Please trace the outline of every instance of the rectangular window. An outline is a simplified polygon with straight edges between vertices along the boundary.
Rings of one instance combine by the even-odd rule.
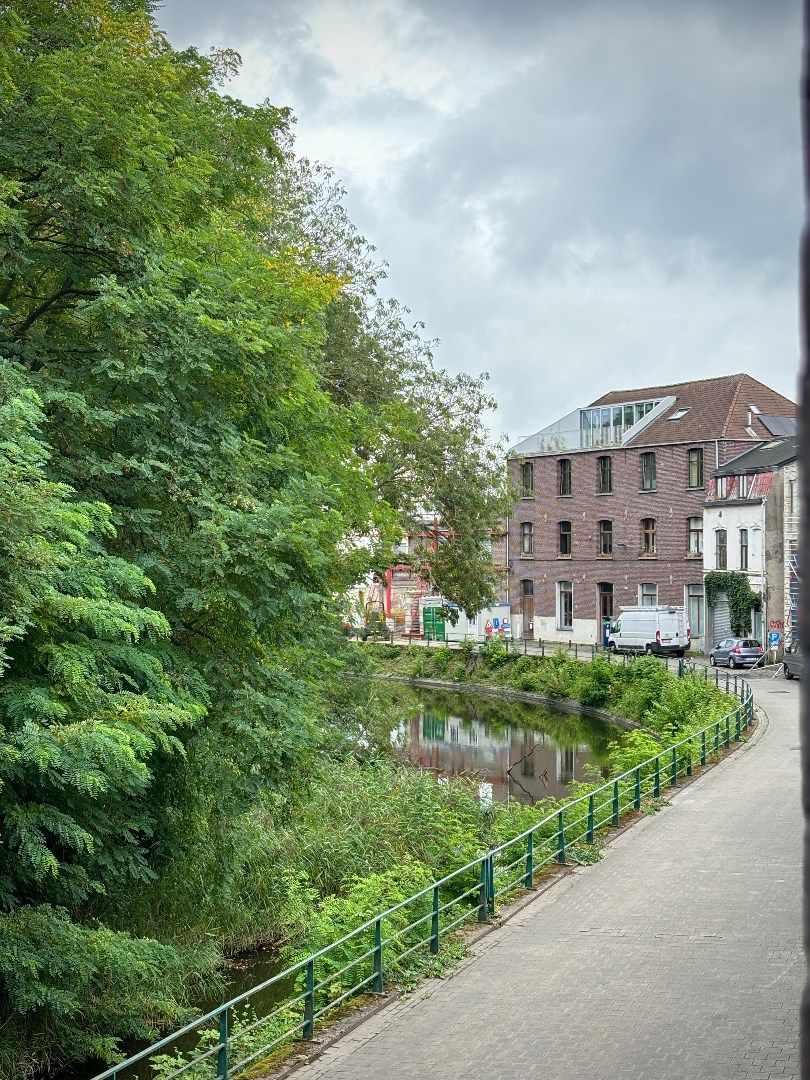
[[[558,462],[558,495],[563,496],[570,496],[572,493],[572,478],[571,463],[570,459],[563,459]]]
[[[600,494],[612,492],[612,460],[610,456],[601,456],[597,458],[598,473],[597,478],[597,490]]]
[[[521,526],[521,553],[524,555],[531,555],[533,552],[533,524],[530,522],[523,522]]]
[[[612,554],[612,521],[608,520],[599,520],[599,554],[604,555],[608,555]]]
[[[524,462],[521,469],[522,497],[531,497],[534,492],[533,462]]]
[[[641,552],[645,555],[654,555],[656,552],[656,523],[654,518],[647,518],[642,519],[641,540]]]
[[[753,488],[753,476],[749,475],[741,475],[739,478],[739,482],[738,486],[739,490],[739,498],[746,498],[750,495]]]
[[[719,528],[716,532],[716,570],[727,570],[727,531]]]
[[[703,448],[691,448],[688,454],[688,486],[691,488],[702,488],[704,485],[703,460]]]
[[[571,581],[559,581],[557,584],[557,625],[558,629],[569,630],[573,628],[573,587]]]
[[[717,477],[716,486],[716,497],[719,499],[725,499],[728,494],[728,476]]]
[[[561,521],[558,526],[559,532],[559,554],[562,556],[570,556],[572,553],[572,529],[570,521]]]
[[[687,586],[687,594],[688,614],[691,633],[693,638],[703,636],[704,588],[702,584],[696,584]]]
[[[534,584],[532,580],[528,579],[523,579],[521,583],[522,594],[523,596],[532,597],[534,594]]]
[[[656,455],[652,452],[641,453],[641,488],[645,491],[657,490],[656,459]]]
[[[748,556],[749,552],[748,545],[748,530],[743,528],[739,529],[740,553],[740,571],[748,571]]]
[[[656,606],[658,602],[658,585],[655,583],[642,583],[640,586],[640,604],[643,606]]]
[[[688,528],[688,543],[687,550],[689,555],[695,556],[702,555],[703,551],[703,519],[699,516],[687,518]]]

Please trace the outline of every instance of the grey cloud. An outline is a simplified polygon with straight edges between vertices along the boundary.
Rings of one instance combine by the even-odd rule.
[[[372,179],[345,168],[349,214],[390,265],[389,288],[443,341],[437,360],[452,370],[489,368],[502,408],[497,424],[515,436],[535,430],[552,417],[614,385],[649,382],[651,369],[686,378],[745,369],[787,394],[794,393],[798,348],[795,313],[795,254],[801,218],[798,92],[801,15],[799,0],[501,0],[411,0],[426,17],[407,44],[411,55],[431,55],[440,66],[445,44],[468,52],[489,91],[449,117],[397,81],[398,89],[343,96],[335,72],[314,53],[308,30],[310,0],[275,3],[236,0],[228,6],[169,0],[160,17],[176,44],[263,42],[280,70],[267,70],[265,94],[300,115],[299,152],[320,159],[319,132],[335,132],[424,130],[423,143]],[[337,18],[360,20],[373,0],[334,0]],[[486,250],[476,249],[471,238],[483,227]]]

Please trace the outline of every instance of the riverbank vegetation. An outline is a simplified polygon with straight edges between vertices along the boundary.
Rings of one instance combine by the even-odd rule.
[[[688,674],[683,678],[674,678],[660,659],[645,655],[625,664],[605,653],[584,664],[562,649],[544,658],[512,652],[500,640],[488,641],[479,651],[470,641],[458,649],[373,645],[367,646],[368,663],[375,673],[418,679],[431,679],[484,685],[540,694],[552,699],[573,701],[635,722],[665,740],[673,741],[705,726],[734,707],[734,699],[720,692],[699,674]]]

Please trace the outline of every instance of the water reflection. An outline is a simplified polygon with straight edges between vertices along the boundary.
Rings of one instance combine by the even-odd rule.
[[[488,787],[493,798],[502,802],[510,796],[528,805],[549,796],[559,797],[567,794],[572,780],[586,780],[585,767],[588,763],[601,769],[605,761],[609,739],[617,738],[618,732],[603,722],[576,715],[469,695],[443,695],[432,693],[428,699],[422,696],[412,717],[397,729],[394,739],[399,754],[415,765],[435,771],[440,776],[475,775],[486,787],[481,796],[486,798]]]

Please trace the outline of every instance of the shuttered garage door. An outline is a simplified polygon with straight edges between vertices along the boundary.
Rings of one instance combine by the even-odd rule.
[[[725,638],[731,636],[731,625],[729,605],[725,594],[720,593],[717,597],[717,601],[713,610],[712,641],[713,645],[715,645]]]

